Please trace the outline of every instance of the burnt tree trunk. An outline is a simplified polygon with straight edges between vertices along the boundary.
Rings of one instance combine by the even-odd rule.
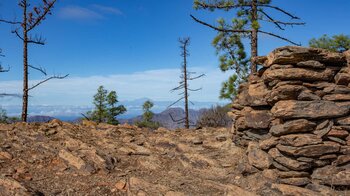
[[[188,38],[179,39],[181,51],[181,57],[183,57],[182,68],[180,77],[181,81],[179,82],[179,86],[176,87],[171,90],[171,92],[180,90],[182,91],[179,95],[183,96],[182,97],[167,107],[169,108],[179,102],[183,100],[184,100],[185,106],[184,111],[185,109],[185,117],[175,120],[171,114],[169,114],[173,122],[178,122],[176,123],[183,125],[184,123],[185,128],[189,129],[194,124],[192,123],[191,125],[191,122],[189,118],[189,99],[190,93],[188,92],[192,92],[201,90],[201,88],[197,89],[193,89],[189,88],[189,81],[194,80],[195,80],[204,76],[204,74],[197,76],[190,76],[196,72],[189,72],[187,66],[187,56],[189,56],[188,46],[190,41],[190,40],[189,36]]]
[[[185,128],[189,129],[189,119],[188,102],[188,83],[187,78],[188,80],[187,71],[187,45],[184,45],[184,76],[184,89],[185,105]]]
[[[251,13],[252,19],[252,23],[251,42],[251,74],[253,74],[257,72],[257,65],[254,60],[258,55],[258,27],[256,27],[258,19],[257,0],[252,0],[252,8]]]
[[[25,122],[27,121],[28,107],[28,40],[27,21],[27,2],[28,1],[24,0],[23,12],[23,21],[22,25],[23,31],[23,75],[23,101],[21,119],[24,123]]]

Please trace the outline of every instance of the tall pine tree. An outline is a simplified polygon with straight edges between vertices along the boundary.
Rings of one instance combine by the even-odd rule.
[[[114,91],[109,92],[102,86],[101,86],[97,89],[97,93],[94,96],[93,105],[94,103],[95,108],[94,110],[87,113],[87,118],[98,123],[106,123],[115,125],[119,124],[119,122],[116,118],[117,116],[126,112],[126,108],[122,105],[117,106],[118,101],[117,97],[117,93]]]
[[[117,116],[126,112],[126,108],[122,105],[117,106],[116,104],[119,102],[118,99],[116,91],[111,91],[107,96],[107,123],[110,124],[116,125],[120,123],[119,122],[116,118]]]
[[[223,98],[231,99],[235,96],[238,85],[246,79],[249,74],[249,67],[250,69],[250,73],[257,73],[257,66],[255,59],[258,55],[258,34],[268,35],[288,42],[295,45],[300,45],[288,39],[271,32],[264,31],[261,26],[262,22],[273,23],[278,29],[283,30],[285,26],[302,25],[305,23],[294,21],[299,19],[298,17],[278,7],[271,5],[271,0],[194,0],[194,6],[198,11],[199,9],[213,11],[217,10],[230,11],[234,11],[236,15],[231,22],[227,22],[224,18],[217,21],[217,25],[211,25],[191,15],[191,16],[196,22],[215,30],[218,32],[217,36],[213,39],[213,44],[217,51],[220,61],[220,67],[222,71],[235,70],[235,74],[232,76],[225,82],[223,84],[220,97]],[[267,12],[269,8],[289,17],[293,20],[288,22],[277,20]],[[250,58],[247,57],[242,39],[250,39]]]

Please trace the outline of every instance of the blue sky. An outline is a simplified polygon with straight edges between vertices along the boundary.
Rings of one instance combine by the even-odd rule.
[[[60,81],[52,81],[32,91],[31,104],[60,105],[91,105],[91,98],[98,85],[105,85],[108,89],[117,91],[121,100],[130,100],[148,97],[154,100],[176,100],[175,95],[170,93],[169,88],[176,86],[181,61],[178,41],[178,37],[191,36],[189,66],[200,73],[204,73],[208,76],[192,85],[204,88],[201,92],[193,94],[192,99],[199,101],[217,102],[220,85],[231,73],[221,73],[218,68],[218,62],[214,49],[211,45],[211,41],[216,32],[192,21],[188,15],[192,14],[213,24],[215,20],[221,16],[229,18],[235,13],[198,11],[194,10],[192,0],[94,0],[59,0],[53,11],[35,32],[45,37],[47,44],[43,46],[30,46],[30,64],[44,66],[49,73],[63,74],[70,73],[69,79]],[[303,45],[307,45],[309,39],[324,34],[334,35],[342,33],[349,34],[350,1],[346,0],[327,1],[307,0],[280,1],[274,0],[273,4],[281,7],[300,17],[307,25],[290,28],[283,32],[270,25],[263,26],[264,29],[284,36]],[[21,58],[22,46],[19,40],[10,32],[14,27],[0,23],[0,46],[3,50],[6,57],[1,59],[2,65],[11,65],[11,73],[1,74],[0,83],[1,91],[12,92],[20,92],[22,72]],[[0,18],[13,19],[22,15],[15,0],[0,0]],[[259,36],[259,54],[264,55],[276,47],[288,45],[288,43],[265,36]],[[0,105],[20,105],[20,100],[0,100]],[[42,76],[32,71],[30,78],[34,80],[40,80]],[[33,6],[40,0],[32,0]],[[277,13],[272,11],[271,14],[278,17]]]

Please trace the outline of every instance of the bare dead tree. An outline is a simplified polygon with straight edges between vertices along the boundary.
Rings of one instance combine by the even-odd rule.
[[[179,86],[176,87],[171,90],[171,92],[178,91],[182,91],[178,94],[182,97],[167,107],[169,108],[174,105],[183,100],[184,100],[185,106],[185,117],[178,119],[177,120],[173,118],[171,114],[169,114],[171,118],[173,121],[178,123],[179,124],[184,124],[187,129],[190,127],[189,112],[189,102],[193,104],[193,103],[189,101],[189,96],[190,96],[189,92],[192,91],[192,92],[201,90],[201,88],[195,89],[193,89],[189,88],[189,81],[194,80],[200,78],[204,76],[204,74],[202,74],[198,76],[191,76],[196,73],[194,72],[189,72],[187,68],[187,58],[189,55],[188,47],[190,43],[190,38],[186,37],[188,38],[179,39],[181,51],[181,56],[183,57],[182,70],[181,72]]]
[[[10,68],[4,69],[0,61],[0,73],[3,72],[8,72]],[[4,55],[2,53],[2,49],[0,49],[0,57],[4,57]]]
[[[69,76],[68,74],[63,76],[55,75],[48,77],[46,71],[42,67],[38,67],[28,64],[28,44],[45,45],[45,40],[40,36],[32,36],[31,32],[37,27],[46,19],[47,15],[51,15],[51,11],[58,0],[42,0],[41,5],[33,7],[31,11],[28,11],[31,7],[28,0],[19,0],[19,7],[22,9],[23,13],[21,22],[1,19],[0,22],[9,24],[16,25],[16,29],[12,31],[23,43],[23,100],[22,113],[21,118],[23,122],[27,122],[28,108],[28,103],[29,91],[50,80],[55,79],[63,79]],[[29,87],[28,82],[29,68],[40,72],[47,77],[47,78]]]
[[[9,97],[21,98],[20,97],[20,95],[18,94],[0,93],[0,98]],[[10,67],[9,67],[5,69],[3,67],[0,62],[0,73],[7,72],[11,71],[10,70]],[[6,55],[3,55],[2,50],[1,48],[0,51],[0,57],[4,57]]]
[[[259,21],[262,21],[274,24],[278,29],[283,30],[285,26],[303,25],[306,23],[293,21],[289,22],[281,21],[274,19],[274,17],[268,13],[265,9],[271,9],[289,17],[293,20],[299,20],[300,18],[278,7],[271,5],[271,0],[250,0],[246,1],[226,0],[195,0],[194,3],[196,9],[201,9],[213,11],[217,9],[227,11],[233,9],[237,9],[237,16],[231,25],[221,22],[219,22],[219,26],[212,25],[205,22],[191,15],[192,19],[197,22],[203,25],[213,29],[220,32],[231,34],[238,34],[241,36],[250,38],[251,44],[251,73],[257,73],[257,65],[255,59],[258,55],[258,33],[272,36],[290,43],[294,45],[301,45],[277,34],[261,30],[260,26]]]

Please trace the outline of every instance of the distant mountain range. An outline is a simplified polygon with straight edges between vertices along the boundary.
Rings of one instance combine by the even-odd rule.
[[[169,129],[182,128],[184,127],[184,124],[177,124],[179,123],[172,121],[174,120],[172,119],[177,120],[181,119],[185,117],[185,113],[184,109],[180,108],[170,108],[160,113],[155,114],[153,118],[153,121],[158,122],[163,126],[161,127],[165,127]],[[200,118],[201,116],[207,109],[194,110],[190,109],[189,112],[189,116],[190,124],[194,126],[195,126],[197,122]],[[130,119],[124,119],[118,120],[122,123],[126,123],[133,124],[138,121],[142,121],[142,117],[141,115]]]
[[[158,122],[164,127],[170,129],[183,128],[185,124],[177,124],[179,123],[173,121],[173,119],[176,120],[181,119],[185,117],[185,113],[184,109],[180,108],[170,108],[160,113],[156,113],[153,118],[153,121]],[[190,125],[195,126],[197,122],[200,118],[201,116],[207,109],[194,110],[190,109],[189,111],[189,115]],[[28,122],[47,122],[51,121],[55,117],[45,116],[29,116],[28,118]],[[119,119],[120,123],[124,123],[133,124],[138,121],[142,121],[142,116],[140,115],[133,118],[127,119]],[[70,120],[61,119],[61,120],[66,121],[73,122],[77,122],[78,118]],[[172,118],[170,116],[171,114]]]
[[[27,120],[29,122],[48,122],[54,119],[55,119],[55,118],[48,116],[29,116]]]
[[[29,116],[49,116],[64,120],[65,121],[72,121],[78,118],[82,117],[80,113],[85,113],[92,110],[94,108],[91,106],[81,106],[59,105],[29,105]],[[130,119],[138,116],[143,113],[142,108],[143,103],[150,99],[145,98],[127,101],[121,101],[120,104],[122,104],[127,108],[127,112],[118,118],[125,119]],[[174,101],[155,101],[151,100],[154,104],[152,111],[155,113],[161,113],[167,110],[168,106]],[[221,104],[219,105],[223,105],[226,103],[210,102],[198,102],[194,101],[190,106],[190,108],[197,111],[203,108],[209,108],[214,105]],[[6,110],[9,116],[20,116],[21,112],[21,105],[2,105],[1,107]],[[172,107],[177,107],[181,108],[184,104],[180,102]]]

